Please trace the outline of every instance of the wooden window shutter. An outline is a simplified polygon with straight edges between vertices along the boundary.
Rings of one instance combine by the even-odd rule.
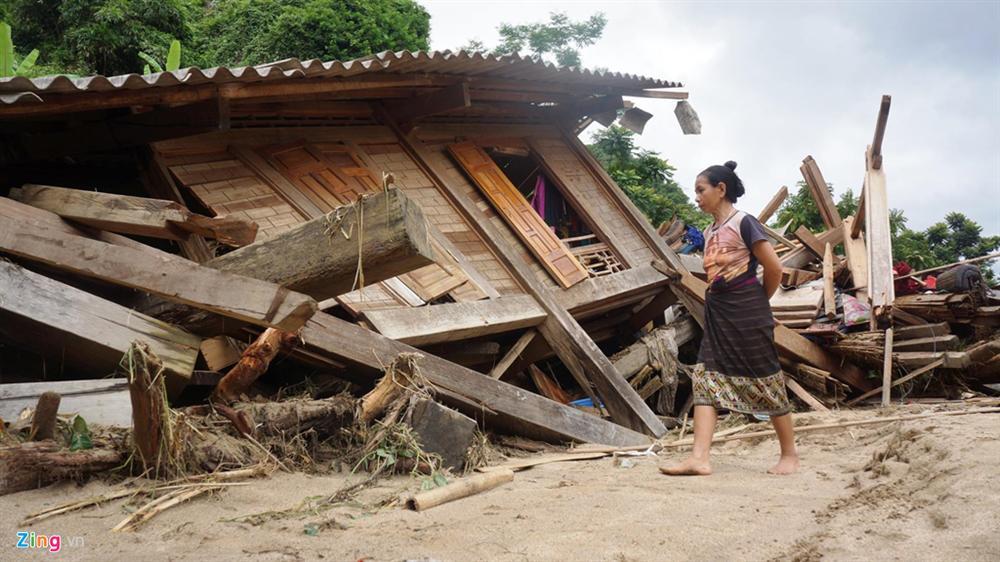
[[[506,176],[482,148],[472,143],[456,143],[448,146],[449,151],[474,182],[492,203],[495,208],[561,286],[567,288],[588,278],[588,273],[513,185]]]

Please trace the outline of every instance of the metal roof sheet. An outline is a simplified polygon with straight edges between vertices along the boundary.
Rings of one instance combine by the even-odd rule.
[[[262,82],[306,78],[343,78],[376,73],[422,73],[534,81],[594,87],[630,89],[682,87],[680,83],[616,72],[595,72],[587,69],[561,68],[531,57],[523,57],[517,54],[498,56],[476,52],[424,51],[385,52],[349,61],[330,61],[289,59],[253,66],[233,67],[216,67],[203,70],[195,67],[146,75],[130,74],[109,77],[99,76],[72,78],[62,75],[28,79],[23,77],[0,78],[0,105],[44,103],[44,94],[70,94],[165,88],[186,85]]]

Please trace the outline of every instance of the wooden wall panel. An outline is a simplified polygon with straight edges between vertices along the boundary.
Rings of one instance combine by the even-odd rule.
[[[577,196],[580,204],[587,207],[587,212],[602,219],[623,247],[618,249],[634,259],[637,264],[648,264],[654,257],[652,249],[644,242],[636,228],[630,224],[621,210],[611,199],[597,180],[590,173],[584,164],[562,138],[533,138],[533,147],[542,155],[561,181],[568,189],[572,189]]]

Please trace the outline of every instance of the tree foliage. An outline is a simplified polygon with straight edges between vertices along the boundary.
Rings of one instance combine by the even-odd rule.
[[[220,0],[206,8],[204,20],[197,26],[198,43],[196,48],[204,59],[214,65],[258,64],[290,57],[304,59],[347,60],[387,50],[427,50],[431,16],[413,0]]]
[[[582,21],[571,21],[565,13],[550,13],[548,22],[515,25],[506,23],[501,24],[498,29],[501,39],[500,43],[493,49],[488,49],[482,42],[475,40],[469,42],[463,49],[482,51],[490,51],[495,55],[503,55],[517,53],[525,53],[549,62],[554,62],[561,67],[581,67],[581,61],[579,49],[596,43],[601,37],[607,21],[603,13],[599,12]]]
[[[782,225],[788,224],[787,232],[793,232],[801,226],[805,226],[813,232],[819,232],[825,229],[824,223],[807,184],[803,181],[799,181],[796,185],[796,191],[788,196],[776,214],[776,218],[772,222],[772,227],[778,228]],[[840,198],[836,204],[840,216],[845,217],[857,213],[858,199],[854,196],[853,191],[849,189]],[[833,196],[833,186],[829,183],[826,187]]]
[[[184,45],[181,66],[229,66],[264,63],[287,58],[353,59],[386,50],[420,50],[428,48],[429,14],[413,0],[217,0],[208,3],[197,0],[0,0],[0,11],[11,25],[15,44],[27,51],[37,48],[43,53],[40,70],[55,73],[114,75],[140,71],[143,67],[142,52],[159,61],[167,60],[169,47],[176,39]]]
[[[710,217],[697,209],[673,178],[675,168],[654,152],[639,148],[635,143],[635,133],[618,126],[613,126],[595,134],[588,148],[609,174],[628,196],[647,217],[653,225],[658,225],[674,216],[678,217],[687,224],[703,228],[711,222]]]

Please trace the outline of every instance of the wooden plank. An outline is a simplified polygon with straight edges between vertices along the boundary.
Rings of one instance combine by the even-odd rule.
[[[441,156],[436,156],[413,136],[404,135],[386,114],[381,117],[397,134],[401,145],[434,183],[439,186],[481,238],[503,262],[515,278],[539,303],[549,315],[539,330],[586,392],[596,398],[591,382],[615,422],[658,436],[667,431],[663,424],[616,371],[600,349],[571,315],[553,299],[550,292],[543,287],[517,251],[505,243],[496,228],[488,221],[470,197],[456,186],[445,180],[446,175],[439,167]],[[650,227],[651,236],[655,236]]]
[[[233,338],[225,336],[216,336],[202,341],[200,348],[201,354],[210,371],[221,372],[228,367],[236,363],[242,357],[242,351]]]
[[[34,408],[40,395],[45,392],[57,392],[61,397],[59,411],[62,415],[79,414],[90,424],[125,427],[131,427],[131,403],[129,397],[127,380],[110,378],[95,380],[54,381],[0,384],[0,419],[10,422],[17,420],[20,413],[26,408]]]
[[[905,368],[911,368],[923,366],[939,359],[943,360],[941,367],[949,369],[966,369],[971,363],[968,353],[956,351],[942,351],[940,352],[897,352],[893,354],[894,359],[897,363]]]
[[[884,169],[874,169],[872,165],[872,156],[869,150],[866,154],[867,171],[865,175],[866,217],[868,277],[868,293],[872,311],[871,325],[874,330],[878,319],[885,316],[891,309],[894,299],[893,261],[889,220],[889,208],[887,198],[886,176]]]
[[[796,244],[786,238],[780,233],[773,229],[761,223],[761,225],[767,235],[778,244],[780,244],[793,251],[799,247]]]
[[[803,244],[803,247],[793,251],[781,257],[781,263],[783,267],[796,268],[800,269],[817,260],[817,256]],[[822,252],[825,244],[828,243],[834,246],[842,242],[843,233],[842,229],[826,230],[815,237],[818,241],[819,259],[822,259]]]
[[[0,197],[0,217],[5,221],[27,221],[42,224],[48,229],[65,234],[84,237],[119,246],[131,248],[152,254],[176,257],[176,256],[121,235],[67,222],[56,214],[49,211],[21,203],[12,199]]]
[[[148,193],[157,198],[172,200],[179,203],[183,203],[184,199],[181,192],[161,158],[149,146],[139,150],[140,177]],[[204,238],[196,234],[193,234],[186,239],[178,242],[182,255],[186,258],[199,263],[203,263],[215,256],[214,251],[208,244]]]
[[[546,319],[546,311],[529,295],[516,295],[473,302],[441,304],[416,308],[381,310],[370,310],[363,313],[363,318],[373,326],[376,331],[389,338],[413,345],[423,345],[471,338],[536,326]]]
[[[175,240],[186,240],[191,233],[215,238],[229,245],[241,246],[251,243],[256,236],[257,225],[249,221],[226,217],[216,218],[195,215],[178,202],[50,186],[27,184],[20,188],[12,189],[10,195],[21,202],[56,213],[62,217],[107,231]]]
[[[828,412],[831,410],[813,396],[796,381],[785,372],[785,384],[789,390],[814,410],[820,412]]]
[[[833,259],[831,244],[826,243],[823,262],[824,298],[825,315],[832,320],[836,315],[836,305],[834,288]]]
[[[669,279],[647,263],[618,273],[588,279],[564,291],[557,292],[554,297],[561,306],[577,317],[587,316],[596,308],[616,308],[639,294],[654,292],[668,287]]]
[[[956,350],[959,345],[959,341],[958,336],[950,334],[935,337],[919,338],[900,340],[899,335],[899,328],[894,328],[894,349],[901,352],[920,351],[927,351],[931,352]]]
[[[843,242],[848,266],[851,272],[853,286],[858,289],[853,295],[861,302],[867,302],[867,284],[868,280],[867,261],[867,252],[864,235],[859,232],[855,237],[851,234],[855,223],[856,217],[851,216],[844,219],[842,226],[843,232]]]
[[[821,305],[823,300],[823,293],[822,286],[814,283],[811,283],[795,289],[787,289],[779,288],[769,301],[772,311],[776,313],[794,311],[809,311],[815,316],[816,312]]]
[[[951,332],[949,323],[943,322],[942,323],[926,324],[922,325],[901,327],[895,328],[894,339],[899,343],[906,340],[924,338],[934,338],[949,335]]]
[[[762,224],[765,224],[780,207],[788,195],[788,190],[787,186],[782,186],[757,216],[758,221]]]
[[[169,374],[184,378],[192,374],[201,339],[168,324],[69,286],[36,274],[7,261],[0,260],[0,294],[18,297],[0,299],[0,329],[7,337],[28,348],[77,368],[83,374],[103,376],[114,370],[134,339],[145,341],[162,361]]]
[[[528,373],[536,387],[542,395],[549,399],[563,404],[567,404],[571,401],[571,397],[550,377],[534,364],[528,365]]]
[[[849,232],[849,238],[858,238],[861,234],[865,221],[866,211],[865,199],[866,197],[863,184],[859,196],[858,207],[854,215],[854,220]]]
[[[465,412],[480,418],[483,411],[492,412],[490,420],[501,427],[516,428],[519,434],[551,440],[565,440],[600,443],[619,446],[651,444],[651,439],[645,435],[553,401],[426,353],[420,354],[424,356],[417,361],[420,372],[435,386],[465,398],[472,407]],[[304,328],[302,335],[309,349],[328,355],[354,366],[378,373],[399,353],[420,353],[417,349],[390,339],[324,313],[317,313]]]
[[[499,362],[491,369],[489,376],[496,379],[501,379],[509,368],[531,342],[537,334],[537,330],[530,329],[523,333]]]
[[[842,221],[826,182],[815,160],[811,155],[804,159],[800,170],[810,190],[811,195],[828,230],[839,228]]]
[[[183,259],[153,254],[131,248],[116,246],[52,230],[37,222],[10,221],[9,227],[0,231],[0,251],[78,274],[157,295],[163,298],[257,325],[295,332],[318,308],[317,303],[308,296],[290,291],[272,283],[219,271]]]
[[[499,214],[503,216],[513,230],[559,284],[564,287],[569,287],[588,278],[588,274],[569,250],[555,235],[548,226],[483,149],[471,142],[447,145],[449,152],[492,204]]]
[[[804,226],[800,226],[794,233],[794,236],[802,243],[804,248],[808,250],[818,261],[822,262],[825,250],[825,244],[829,244],[820,241],[809,229]]]

